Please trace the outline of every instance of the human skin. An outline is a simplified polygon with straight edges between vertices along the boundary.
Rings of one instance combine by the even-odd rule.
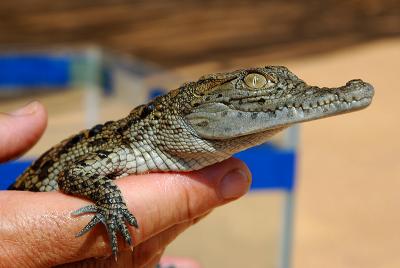
[[[128,176],[117,181],[130,210],[134,212],[139,222],[139,230],[130,229],[134,239],[133,254],[121,240],[119,244],[121,253],[118,265],[130,265],[130,267],[152,267],[159,262],[162,254],[167,245],[181,233],[217,207],[239,198],[248,191],[251,175],[245,164],[239,160],[232,158],[198,171],[186,173],[157,173],[142,175]],[[111,251],[104,227],[100,226],[85,236],[77,238],[75,236],[87,223],[92,216],[72,217],[70,212],[91,203],[87,200],[74,197],[58,192],[39,193],[10,191],[0,191],[0,267],[45,267],[80,261],[86,259],[110,256]],[[38,102],[34,102],[12,113],[0,113],[0,163],[12,159],[20,155],[34,145],[43,133],[47,123],[47,114],[43,106]],[[110,260],[91,260],[89,262]],[[169,263],[174,261],[169,259]]]

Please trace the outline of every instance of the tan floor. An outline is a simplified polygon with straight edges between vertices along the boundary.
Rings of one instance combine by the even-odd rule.
[[[285,64],[293,71],[311,84],[330,86],[338,86],[353,78],[361,78],[373,84],[377,90],[373,104],[365,111],[305,124],[301,128],[301,135],[299,165],[299,179],[296,202],[293,268],[324,267],[360,267],[365,268],[374,267],[400,267],[400,217],[398,212],[400,205],[400,101],[400,88],[398,84],[400,73],[400,39],[377,42],[355,47],[329,54],[286,62],[270,62],[267,55],[259,55],[253,58],[235,60],[230,63],[236,67],[260,64]],[[220,259],[205,267],[226,267],[227,262],[226,258],[234,258],[251,263],[250,267],[276,267],[275,260],[266,263],[265,258],[269,257],[267,245],[263,255],[261,250],[248,252],[246,246],[240,249],[227,242],[224,248],[218,251],[209,250],[203,260]],[[252,221],[262,210],[266,213],[272,210],[273,202],[265,200],[256,200],[265,204],[264,210],[252,203],[251,197],[240,201],[248,204],[245,210],[249,221],[242,221],[241,229],[258,232],[262,226],[272,229],[277,215],[273,212],[269,220],[273,223],[261,222],[255,227]],[[205,70],[213,70],[219,67],[215,64],[207,64],[179,71],[195,77]],[[218,234],[227,230],[224,226],[220,227],[210,224],[203,232]],[[257,241],[264,241],[272,238],[260,233]],[[249,238],[245,238],[244,245],[255,243]],[[222,207],[220,213],[229,215],[229,210]],[[195,243],[197,238],[193,235],[190,240]],[[174,253],[180,252],[178,247]],[[243,213],[238,209],[236,213]]]
[[[320,84],[327,83],[331,85],[340,84],[353,77],[366,79],[376,87],[376,93],[374,101],[368,109],[357,113],[306,124],[302,128],[300,168],[300,178],[297,197],[294,257],[294,267],[360,267],[364,268],[375,267],[400,267],[400,197],[399,193],[400,189],[400,88],[399,84],[400,66],[400,39],[384,42],[379,42],[321,57],[292,63],[293,69],[308,81]]]
[[[373,43],[315,57],[287,62],[269,62],[268,55],[231,61],[235,67],[259,64],[284,64],[305,80],[316,85],[338,86],[353,78],[362,78],[372,83],[376,89],[376,96],[372,105],[366,110],[356,113],[305,124],[301,127],[301,139],[299,163],[299,179],[297,195],[294,250],[294,268],[325,267],[386,267],[400,267],[400,217],[397,211],[400,206],[400,140],[400,89],[397,83],[400,75],[400,39]],[[282,195],[268,192],[250,195],[242,200],[218,210],[208,218],[176,241],[169,250],[169,254],[195,256],[207,267],[276,267],[277,246]],[[72,114],[62,108],[68,103],[76,104],[78,94],[71,92],[63,96],[61,104],[57,97],[43,98],[52,113],[57,113],[50,121],[50,128],[57,136],[64,137],[67,133],[57,126],[71,125],[70,134],[81,128],[83,122],[76,124],[75,120],[82,119],[82,113],[77,110]],[[178,74],[196,78],[204,72],[211,72],[219,66],[213,63],[177,70]],[[35,150],[41,151],[60,138],[48,135]],[[18,103],[3,103],[0,110],[9,110]]]

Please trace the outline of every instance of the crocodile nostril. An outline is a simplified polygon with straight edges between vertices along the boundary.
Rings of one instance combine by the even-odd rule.
[[[355,79],[348,81],[346,84],[346,86],[353,86],[360,85],[362,86],[366,84],[365,82],[360,79]]]
[[[372,85],[359,79],[355,79],[353,80],[349,80],[351,81],[347,82],[345,87],[346,87],[350,90],[361,90],[363,95],[366,96],[368,95],[373,96],[374,92],[374,89]]]

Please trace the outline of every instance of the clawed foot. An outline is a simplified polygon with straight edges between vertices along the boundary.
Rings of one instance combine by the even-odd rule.
[[[132,215],[124,204],[116,204],[109,204],[100,206],[94,205],[89,205],[84,207],[77,210],[72,213],[73,216],[77,216],[88,213],[96,213],[94,217],[90,221],[75,237],[78,237],[83,235],[89,231],[97,224],[101,222],[105,225],[109,238],[111,245],[112,251],[116,259],[118,249],[117,236],[117,232],[119,231],[128,245],[132,247],[132,241],[131,236],[125,223],[125,220],[130,225],[138,228],[137,219]]]

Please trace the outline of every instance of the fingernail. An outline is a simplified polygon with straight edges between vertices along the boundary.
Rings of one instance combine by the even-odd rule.
[[[15,116],[24,116],[34,114],[36,111],[38,106],[38,102],[37,101],[33,101],[22,107],[8,114]]]
[[[226,175],[225,176],[220,183],[220,191],[223,198],[228,199],[237,198],[243,195],[249,190],[250,182],[251,181],[250,176],[243,171],[244,170],[237,169],[232,171],[231,171]]]

